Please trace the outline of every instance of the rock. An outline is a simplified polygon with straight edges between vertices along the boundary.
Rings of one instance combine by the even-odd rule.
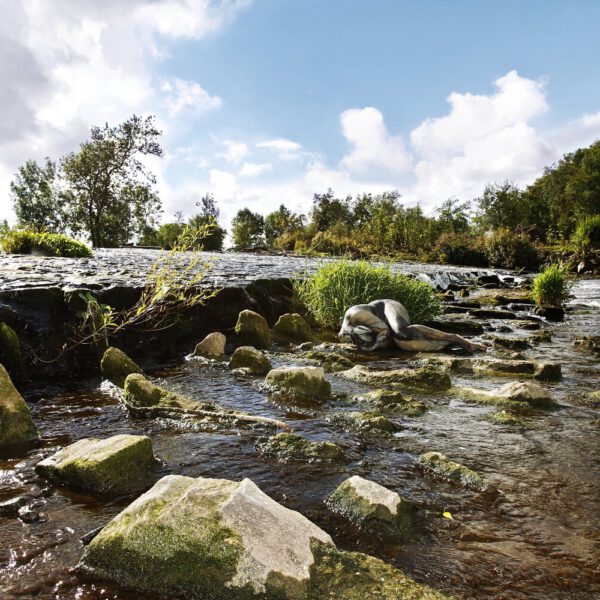
[[[560,365],[555,363],[545,363],[533,361],[519,360],[506,360],[489,358],[481,359],[462,358],[450,357],[438,357],[440,358],[430,359],[430,364],[441,364],[456,372],[467,374],[511,375],[515,374],[522,375],[530,375],[540,380],[552,381],[559,380],[562,376]]]
[[[536,308],[535,312],[538,315],[545,318],[550,321],[558,322],[562,322],[564,319],[564,309],[560,307],[546,306],[541,306]]]
[[[331,385],[324,377],[324,369],[320,367],[284,367],[271,370],[267,375],[265,379],[265,383],[288,395],[296,397],[303,397],[317,399],[328,398],[331,394]]]
[[[518,428],[519,429],[529,429],[530,427],[525,420],[507,410],[502,410],[489,416],[489,420],[493,423],[500,425]]]
[[[281,433],[274,436],[262,440],[257,443],[257,449],[265,456],[273,458],[282,463],[291,463],[296,462],[325,464],[338,463],[343,462],[345,458],[343,450],[336,444],[331,442],[313,442],[299,435],[290,433]]]
[[[13,518],[17,517],[20,509],[26,505],[35,498],[30,495],[23,495],[21,496],[17,496],[6,501],[0,502],[0,517],[4,517]]]
[[[242,369],[252,375],[266,375],[272,369],[272,365],[268,357],[262,352],[250,346],[241,346],[236,349],[233,354],[228,368],[235,369]]]
[[[392,433],[401,429],[399,426],[383,415],[378,412],[367,412],[353,411],[351,412],[342,412],[332,414],[328,419],[332,422],[340,425],[351,430],[355,430],[361,433]]]
[[[430,327],[448,333],[453,333],[464,336],[475,336],[483,334],[483,328],[480,322],[469,319],[459,318],[461,319],[455,319],[445,318],[430,321],[424,324]]]
[[[275,336],[282,340],[298,344],[312,341],[312,333],[309,325],[302,315],[295,313],[288,313],[279,317],[273,328],[273,332]]]
[[[597,335],[593,336],[584,336],[576,337],[573,342],[573,345],[581,349],[586,349],[596,353],[600,352],[600,336]]]
[[[205,337],[201,342],[196,345],[193,354],[196,356],[200,356],[211,359],[220,359],[224,358],[225,352],[226,336],[219,332],[212,332]]]
[[[407,539],[414,533],[416,507],[410,502],[402,498],[396,493],[376,483],[355,475],[346,480],[328,497],[327,502],[330,509],[352,521],[361,528],[370,531],[379,537]]]
[[[19,339],[14,330],[6,323],[0,322],[0,364],[4,365],[9,374],[15,379],[21,377],[24,370],[24,366]]]
[[[536,322],[519,320],[517,321],[512,321],[511,324],[516,327],[526,330],[538,330],[542,327],[539,322]]]
[[[0,447],[13,444],[30,442],[37,439],[38,433],[31,417],[30,411],[26,403],[18,391],[13,384],[4,366],[0,364]]]
[[[208,402],[198,402],[177,394],[175,394],[148,381],[143,375],[134,373],[128,376],[125,381],[123,397],[126,403],[130,405],[134,408],[150,408],[154,407],[165,408],[173,407],[178,408],[196,410],[215,410],[215,404]]]
[[[556,406],[549,391],[533,382],[511,382],[506,384],[495,390],[489,391],[466,387],[455,389],[458,394],[481,402],[490,403],[510,403],[519,402],[542,408],[548,408]]]
[[[472,316],[479,319],[516,319],[517,315],[513,312],[505,310],[497,309],[482,309],[472,309],[468,312]]]
[[[300,344],[299,343],[298,348],[299,350],[304,352],[307,351],[312,350],[314,346],[313,342],[305,342]]]
[[[359,401],[365,401],[380,410],[387,411],[396,412],[410,416],[416,416],[421,414],[427,410],[424,403],[403,396],[399,391],[395,391],[382,389],[377,389],[354,398]]]
[[[331,537],[299,513],[285,508],[266,495],[249,479],[238,482],[221,479],[197,478],[170,475],[165,477],[118,515],[94,538],[84,551],[79,567],[96,576],[109,579],[139,591],[191,598],[247,599],[257,596],[269,598],[305,598],[311,580],[311,568],[315,561],[311,547],[313,541],[333,546]]]
[[[363,384],[380,386],[382,385],[397,388],[407,387],[431,391],[440,391],[448,389],[451,387],[450,377],[445,369],[428,365],[415,369],[398,369],[387,371],[380,371],[372,370],[362,365],[358,365],[350,369],[339,374],[349,379]]]
[[[490,491],[494,489],[492,485],[483,477],[474,471],[465,466],[451,460],[439,452],[428,452],[420,456],[418,460],[418,466],[427,474],[446,481],[457,484],[463,487],[477,491]]]
[[[239,314],[235,328],[236,340],[239,345],[248,345],[260,349],[270,349],[272,344],[271,332],[267,322],[262,316],[255,312],[250,310],[242,310]]]
[[[470,295],[469,290],[465,288],[459,290],[458,295],[461,297],[469,297]]]
[[[494,274],[488,275],[482,275],[477,277],[476,283],[480,285],[488,285],[493,284],[493,286],[498,288],[501,287],[502,283],[498,275]]]
[[[35,468],[36,473],[44,477],[84,490],[100,493],[122,493],[137,488],[146,481],[157,461],[153,454],[150,437],[121,434],[105,439],[88,438],[77,441],[38,463]]]
[[[315,350],[311,350],[300,355],[300,358],[307,360],[318,362],[320,366],[322,366],[327,373],[336,372],[352,368],[354,364],[351,360],[335,352],[326,352]]]
[[[107,379],[117,386],[123,388],[128,375],[135,373],[142,374],[141,368],[122,351],[114,347],[109,347],[104,353],[101,362],[101,370],[103,377]]]
[[[514,338],[510,338],[495,336],[490,336],[494,346],[511,350],[526,350],[531,348],[531,344],[527,340],[523,339]]]

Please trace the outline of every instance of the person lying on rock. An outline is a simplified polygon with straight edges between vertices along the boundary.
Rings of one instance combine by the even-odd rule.
[[[470,352],[480,351],[485,352],[487,348],[484,344],[471,342],[458,335],[444,332],[422,325],[411,325],[407,309],[399,302],[387,298],[369,303],[352,306],[346,311],[342,325],[338,335],[339,340],[343,342],[352,342],[360,349],[366,351],[373,351],[384,350],[394,346],[406,351],[414,352],[425,351],[437,351],[453,346],[458,346]]]

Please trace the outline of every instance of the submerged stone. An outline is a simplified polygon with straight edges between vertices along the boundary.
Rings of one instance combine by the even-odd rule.
[[[295,313],[288,313],[279,317],[273,328],[273,333],[280,339],[298,344],[311,341],[312,339],[312,334],[310,326],[302,315]]]
[[[211,359],[222,359],[225,354],[226,336],[219,332],[213,332],[209,334],[200,342],[196,346],[193,353],[196,356],[200,356]]]
[[[445,390],[451,387],[451,381],[446,369],[429,365],[413,369],[398,369],[387,371],[376,371],[362,365],[358,365],[350,369],[339,374],[356,382],[372,385],[385,385],[391,387],[407,387],[431,391],[440,391]]]
[[[497,336],[492,336],[492,341],[494,346],[511,350],[515,350],[517,351],[530,349],[531,345],[528,340],[524,339],[513,338],[509,338]]]
[[[266,375],[272,369],[272,365],[268,357],[262,352],[251,346],[241,346],[236,349],[233,354],[228,368],[235,369],[242,369],[252,375]]]
[[[86,438],[64,448],[36,465],[35,471],[44,477],[55,480],[80,489],[101,493],[109,492],[118,493],[129,491],[144,483],[157,461],[153,454],[150,437],[121,434],[105,439]]]
[[[29,408],[23,398],[15,387],[7,371],[1,363],[0,365],[0,446],[29,442],[37,439],[38,435],[37,429],[33,422]]]
[[[529,381],[527,382],[511,382],[506,384],[495,390],[490,391],[466,387],[458,388],[455,391],[460,395],[484,403],[495,403],[499,404],[521,402],[535,407],[546,408],[550,408],[556,405],[549,391],[534,382]]]
[[[327,352],[315,350],[302,353],[299,358],[307,360],[318,362],[324,369],[328,373],[341,371],[349,369],[355,366],[353,362],[340,354],[333,352]]]
[[[245,345],[252,346],[259,349],[270,349],[272,344],[272,338],[270,329],[266,320],[259,314],[250,310],[242,310],[239,314],[235,328],[236,340],[239,345]]]
[[[400,497],[400,495],[376,483],[355,475],[342,483],[327,499],[328,506],[335,512],[344,516],[362,528],[384,538],[408,538],[414,533],[416,507],[410,502]]]
[[[445,366],[456,372],[468,374],[495,375],[530,375],[539,380],[551,381],[560,379],[562,376],[560,364],[521,360],[506,360],[490,358],[467,358],[441,357],[429,360],[431,364],[440,364]]]
[[[279,462],[286,463],[300,462],[309,463],[327,464],[343,462],[345,458],[343,449],[336,444],[331,442],[313,442],[299,435],[290,433],[281,433],[257,442],[257,447],[261,454],[275,459]]]
[[[496,489],[482,476],[465,466],[451,460],[443,454],[439,452],[429,452],[420,456],[418,460],[418,464],[425,473],[434,477],[477,491],[490,491]]]
[[[331,384],[324,378],[324,369],[320,367],[284,367],[271,370],[267,375],[265,379],[265,383],[290,396],[318,399],[328,398],[331,394]]]
[[[365,433],[392,433],[400,430],[400,427],[383,415],[377,412],[367,412],[354,411],[348,412],[333,413],[328,419],[332,422],[341,425],[350,429]]]
[[[402,395],[401,392],[383,389],[377,389],[355,398],[359,401],[365,401],[380,410],[396,412],[410,416],[415,416],[423,413],[428,409],[424,403]]]
[[[488,417],[490,421],[498,425],[513,427],[520,429],[526,429],[530,428],[527,422],[522,418],[518,416],[507,410],[502,410],[493,414]]]
[[[122,388],[128,375],[135,373],[142,373],[141,368],[120,349],[113,347],[109,347],[104,353],[101,362],[101,370],[103,377],[107,379],[117,386]]]

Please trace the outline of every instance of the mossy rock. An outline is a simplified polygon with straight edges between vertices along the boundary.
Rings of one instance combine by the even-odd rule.
[[[212,332],[205,337],[201,342],[196,345],[193,354],[196,356],[201,356],[206,358],[219,360],[224,358],[225,352],[226,339],[225,335],[219,332]]]
[[[430,364],[443,365],[453,371],[466,374],[501,376],[522,375],[527,375],[543,381],[556,381],[561,379],[562,373],[560,364],[523,360],[507,360],[491,358],[469,358],[441,357],[429,360]]]
[[[395,432],[401,430],[401,427],[379,412],[369,412],[353,411],[351,412],[338,412],[330,414],[327,418],[328,421],[347,430],[355,431],[359,433],[374,434],[390,434]]]
[[[556,404],[548,390],[531,381],[525,382],[511,382],[506,384],[495,390],[490,391],[466,387],[460,387],[455,389],[455,393],[464,398],[483,404],[496,404],[516,407],[519,403],[539,408],[555,408]]]
[[[330,442],[313,442],[299,435],[290,433],[281,433],[260,441],[257,443],[257,447],[261,454],[268,457],[273,458],[282,463],[292,463],[296,462],[307,463],[328,464],[344,462],[345,458],[344,452],[337,444]]]
[[[428,391],[442,391],[451,388],[451,381],[446,369],[430,365],[426,365],[415,369],[397,369],[386,371],[380,371],[372,370],[362,365],[357,365],[351,369],[340,373],[343,376],[351,380],[368,385],[385,386],[392,388],[410,388]]]
[[[153,453],[150,437],[121,434],[105,439],[88,438],[80,440],[38,463],[35,468],[36,472],[44,477],[61,482],[75,488],[100,493],[123,493],[138,488],[146,482],[153,468],[158,462]]]
[[[528,340],[524,339],[513,338],[509,338],[497,336],[491,336],[493,346],[505,349],[517,351],[526,350],[531,348],[531,345]]]
[[[400,497],[400,495],[376,483],[355,475],[342,483],[327,499],[327,503],[331,510],[346,517],[359,527],[383,538],[407,539],[414,536],[415,526],[416,507],[413,503]]]
[[[242,310],[239,314],[235,329],[235,338],[238,345],[252,346],[259,349],[271,350],[272,342],[272,337],[270,329],[266,320],[259,314],[250,310]]]
[[[298,344],[312,340],[312,334],[310,326],[301,314],[293,313],[288,313],[279,317],[273,328],[273,333],[275,337],[281,340]]]
[[[0,362],[6,369],[11,376],[16,379],[20,378],[24,372],[24,363],[21,351],[20,342],[16,332],[6,323],[0,322]]]
[[[265,384],[286,395],[293,397],[316,399],[325,399],[330,397],[331,393],[331,385],[324,377],[324,369],[320,367],[282,367],[270,371],[265,378]]]
[[[104,353],[101,362],[101,370],[103,377],[107,379],[117,386],[123,388],[128,375],[134,373],[143,374],[141,368],[120,349],[113,347],[109,347]]]
[[[487,417],[489,421],[495,424],[509,427],[517,429],[531,429],[531,426],[521,417],[508,410],[502,410]]]
[[[246,372],[252,375],[266,375],[272,369],[272,365],[268,357],[262,352],[251,346],[242,346],[235,349],[229,364],[229,369],[242,369]]]
[[[37,439],[38,435],[37,429],[33,422],[29,408],[24,400],[12,382],[7,370],[0,363],[0,446],[30,442]]]
[[[440,452],[429,452],[420,456],[418,460],[419,467],[427,474],[439,479],[447,481],[475,491],[493,491],[495,488],[482,476],[473,470],[450,459]]]
[[[352,361],[342,355],[332,352],[327,352],[315,350],[311,350],[300,355],[300,358],[307,360],[316,362],[328,373],[337,372],[350,369],[355,365]]]
[[[408,416],[417,416],[423,414],[427,409],[426,405],[422,402],[415,400],[410,397],[405,397],[400,391],[381,389],[377,389],[362,395],[355,397],[358,401],[364,401],[377,408],[378,410],[399,413]]]

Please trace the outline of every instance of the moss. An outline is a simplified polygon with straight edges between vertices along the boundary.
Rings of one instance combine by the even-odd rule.
[[[351,360],[339,354],[332,352],[326,352],[315,350],[302,353],[300,357],[306,360],[314,361],[324,368],[325,372],[330,373],[351,369],[354,365]]]
[[[400,392],[396,391],[381,389],[376,389],[364,395],[356,397],[356,399],[365,401],[371,404],[379,410],[400,413],[409,416],[417,416],[423,414],[427,409],[426,405],[409,397],[405,397]]]
[[[377,412],[342,412],[332,414],[328,419],[333,423],[348,429],[356,431],[360,433],[372,433],[387,434],[395,432],[401,429],[400,427],[383,415]]]
[[[531,344],[527,340],[523,339],[512,338],[508,338],[493,336],[492,340],[495,347],[498,347],[510,350],[520,351],[521,350],[526,350],[531,348]]]
[[[272,366],[270,361],[266,355],[260,351],[250,346],[243,346],[237,348],[234,352],[228,367],[234,369],[243,369],[247,372],[253,375],[265,375],[271,370]]]
[[[311,567],[311,576],[308,595],[308,600],[364,600],[368,599],[389,600],[447,600],[449,597],[414,581],[397,569],[376,558],[358,552],[347,552],[319,542],[315,541],[311,544],[315,561]]]
[[[519,429],[530,429],[531,427],[524,419],[506,410],[502,410],[491,415],[488,418],[491,422],[500,425],[512,427]]]
[[[24,366],[19,339],[14,330],[7,324],[0,322],[0,363],[4,365],[8,372],[15,378],[19,377],[23,374]]]
[[[300,435],[288,433],[281,433],[256,443],[257,447],[264,456],[275,458],[278,462],[287,463],[299,462],[325,464],[338,463],[343,462],[345,458],[343,450],[337,444],[330,442],[315,442],[308,440]]]
[[[33,422],[29,408],[13,384],[4,366],[0,364],[0,446],[28,442],[37,439],[38,435],[37,429]]]
[[[484,491],[493,490],[493,486],[483,477],[476,472],[463,465],[455,462],[449,459],[444,455],[438,452],[428,452],[419,457],[418,464],[426,474],[451,482],[476,491]]]
[[[328,398],[331,394],[331,384],[323,378],[324,373],[323,369],[316,367],[288,367],[270,370],[265,379],[265,384],[272,386],[275,390],[291,397],[308,398],[317,399]]]
[[[101,362],[101,371],[103,376],[117,386],[122,388],[128,375],[135,373],[143,374],[141,368],[122,351],[113,347],[109,347],[104,353]]]
[[[36,232],[29,230],[11,230],[2,239],[2,246],[5,251],[10,254],[27,254],[38,252],[48,256],[77,258],[80,257],[88,257],[92,256],[92,252],[90,248],[84,244],[74,239],[62,234],[40,232]]]
[[[237,344],[240,345],[252,346],[259,349],[270,349],[272,344],[271,332],[267,322],[262,316],[255,312],[250,310],[244,310],[239,313],[238,319],[235,328],[235,335]]]
[[[300,314],[294,313],[290,313],[280,316],[273,328],[273,332],[278,338],[296,343],[302,343],[312,340],[312,333],[309,325],[305,319]]]

